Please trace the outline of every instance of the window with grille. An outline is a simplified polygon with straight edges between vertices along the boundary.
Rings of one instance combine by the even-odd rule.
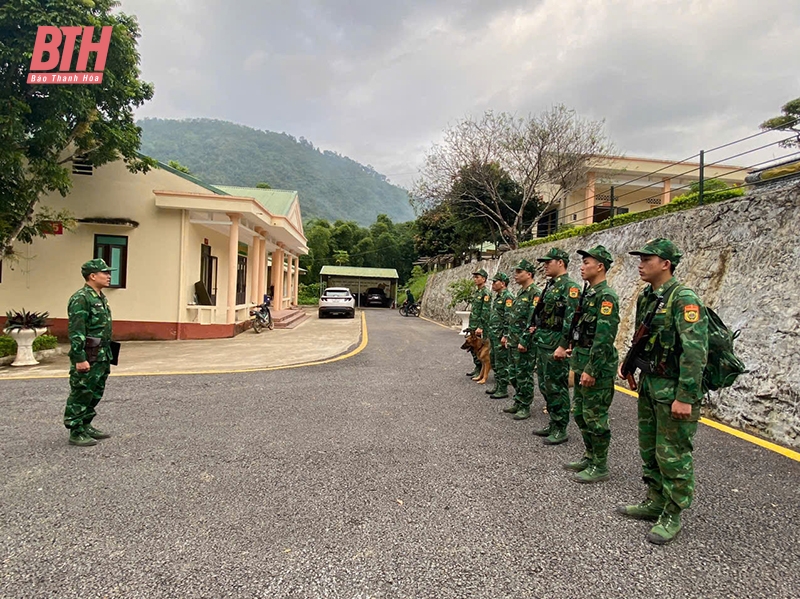
[[[126,288],[128,249],[128,238],[124,236],[95,235],[94,252],[94,257],[103,259],[113,270],[111,273],[111,282],[110,287],[115,288]]]
[[[93,166],[89,160],[84,156],[77,156],[77,155],[72,158],[72,173],[80,175],[93,175]]]

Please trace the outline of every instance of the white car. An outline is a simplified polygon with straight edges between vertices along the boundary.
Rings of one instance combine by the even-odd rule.
[[[320,319],[331,314],[344,314],[350,318],[354,318],[355,310],[355,299],[348,288],[338,287],[330,287],[325,290],[320,298],[318,313]]]

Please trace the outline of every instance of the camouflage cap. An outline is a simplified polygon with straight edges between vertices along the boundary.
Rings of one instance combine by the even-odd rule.
[[[515,267],[515,270],[524,270],[534,274],[535,270],[535,266],[530,262],[526,259],[523,258]]]
[[[110,268],[103,259],[94,259],[84,263],[81,267],[81,274],[85,279],[90,274],[100,272],[110,272],[118,269]]]
[[[492,280],[495,281],[501,281],[507,284],[510,282],[509,276],[502,272],[497,272],[494,276]]]
[[[485,278],[486,279],[488,279],[488,275],[487,271],[483,269],[480,269],[472,273],[473,276],[481,276]]]
[[[563,260],[565,265],[569,265],[569,256],[563,249],[552,247],[544,256],[537,259],[538,262],[545,262],[556,259]]]
[[[632,255],[655,255],[665,260],[669,260],[674,266],[679,264],[682,254],[672,241],[665,238],[656,238],[649,240],[640,250],[628,252]]]
[[[577,253],[583,257],[589,257],[593,258],[604,265],[607,271],[611,266],[614,260],[613,259],[609,251],[602,245],[598,245],[588,250],[578,250]]]

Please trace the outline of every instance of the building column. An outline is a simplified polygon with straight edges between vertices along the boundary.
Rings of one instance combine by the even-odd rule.
[[[265,231],[262,228],[258,227],[255,229],[258,236],[259,247],[257,253],[257,267],[255,285],[255,291],[256,303],[260,305],[263,300],[265,279],[266,263],[266,241],[262,236]]]
[[[668,204],[671,202],[671,178],[663,178],[662,206]]]
[[[231,220],[231,224],[229,240],[229,248],[227,298],[227,311],[226,320],[227,324],[234,324],[235,320],[236,279],[237,275],[238,257],[239,227],[241,216],[238,214],[227,214]]]
[[[585,190],[585,197],[583,214],[579,221],[585,224],[593,224],[595,200],[595,190],[596,176],[594,172],[589,172],[587,175],[587,184]]]
[[[272,253],[272,284],[274,288],[275,296],[273,300],[277,310],[283,309],[282,301],[283,299],[283,270],[284,252],[280,247]]]
[[[254,235],[248,254],[248,269],[250,276],[250,285],[248,293],[248,301],[251,303],[257,303],[258,281],[258,272],[260,261],[259,255],[260,245],[260,241],[258,237]]]
[[[295,260],[294,288],[294,292],[293,301],[294,305],[298,305],[299,293],[299,255]]]

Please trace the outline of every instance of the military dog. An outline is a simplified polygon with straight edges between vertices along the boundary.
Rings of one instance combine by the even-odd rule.
[[[471,378],[479,384],[486,384],[491,368],[491,362],[490,353],[491,345],[489,340],[484,337],[478,337],[471,329],[467,329],[464,343],[460,348],[469,351],[476,355],[481,364],[481,370],[478,376]]]

